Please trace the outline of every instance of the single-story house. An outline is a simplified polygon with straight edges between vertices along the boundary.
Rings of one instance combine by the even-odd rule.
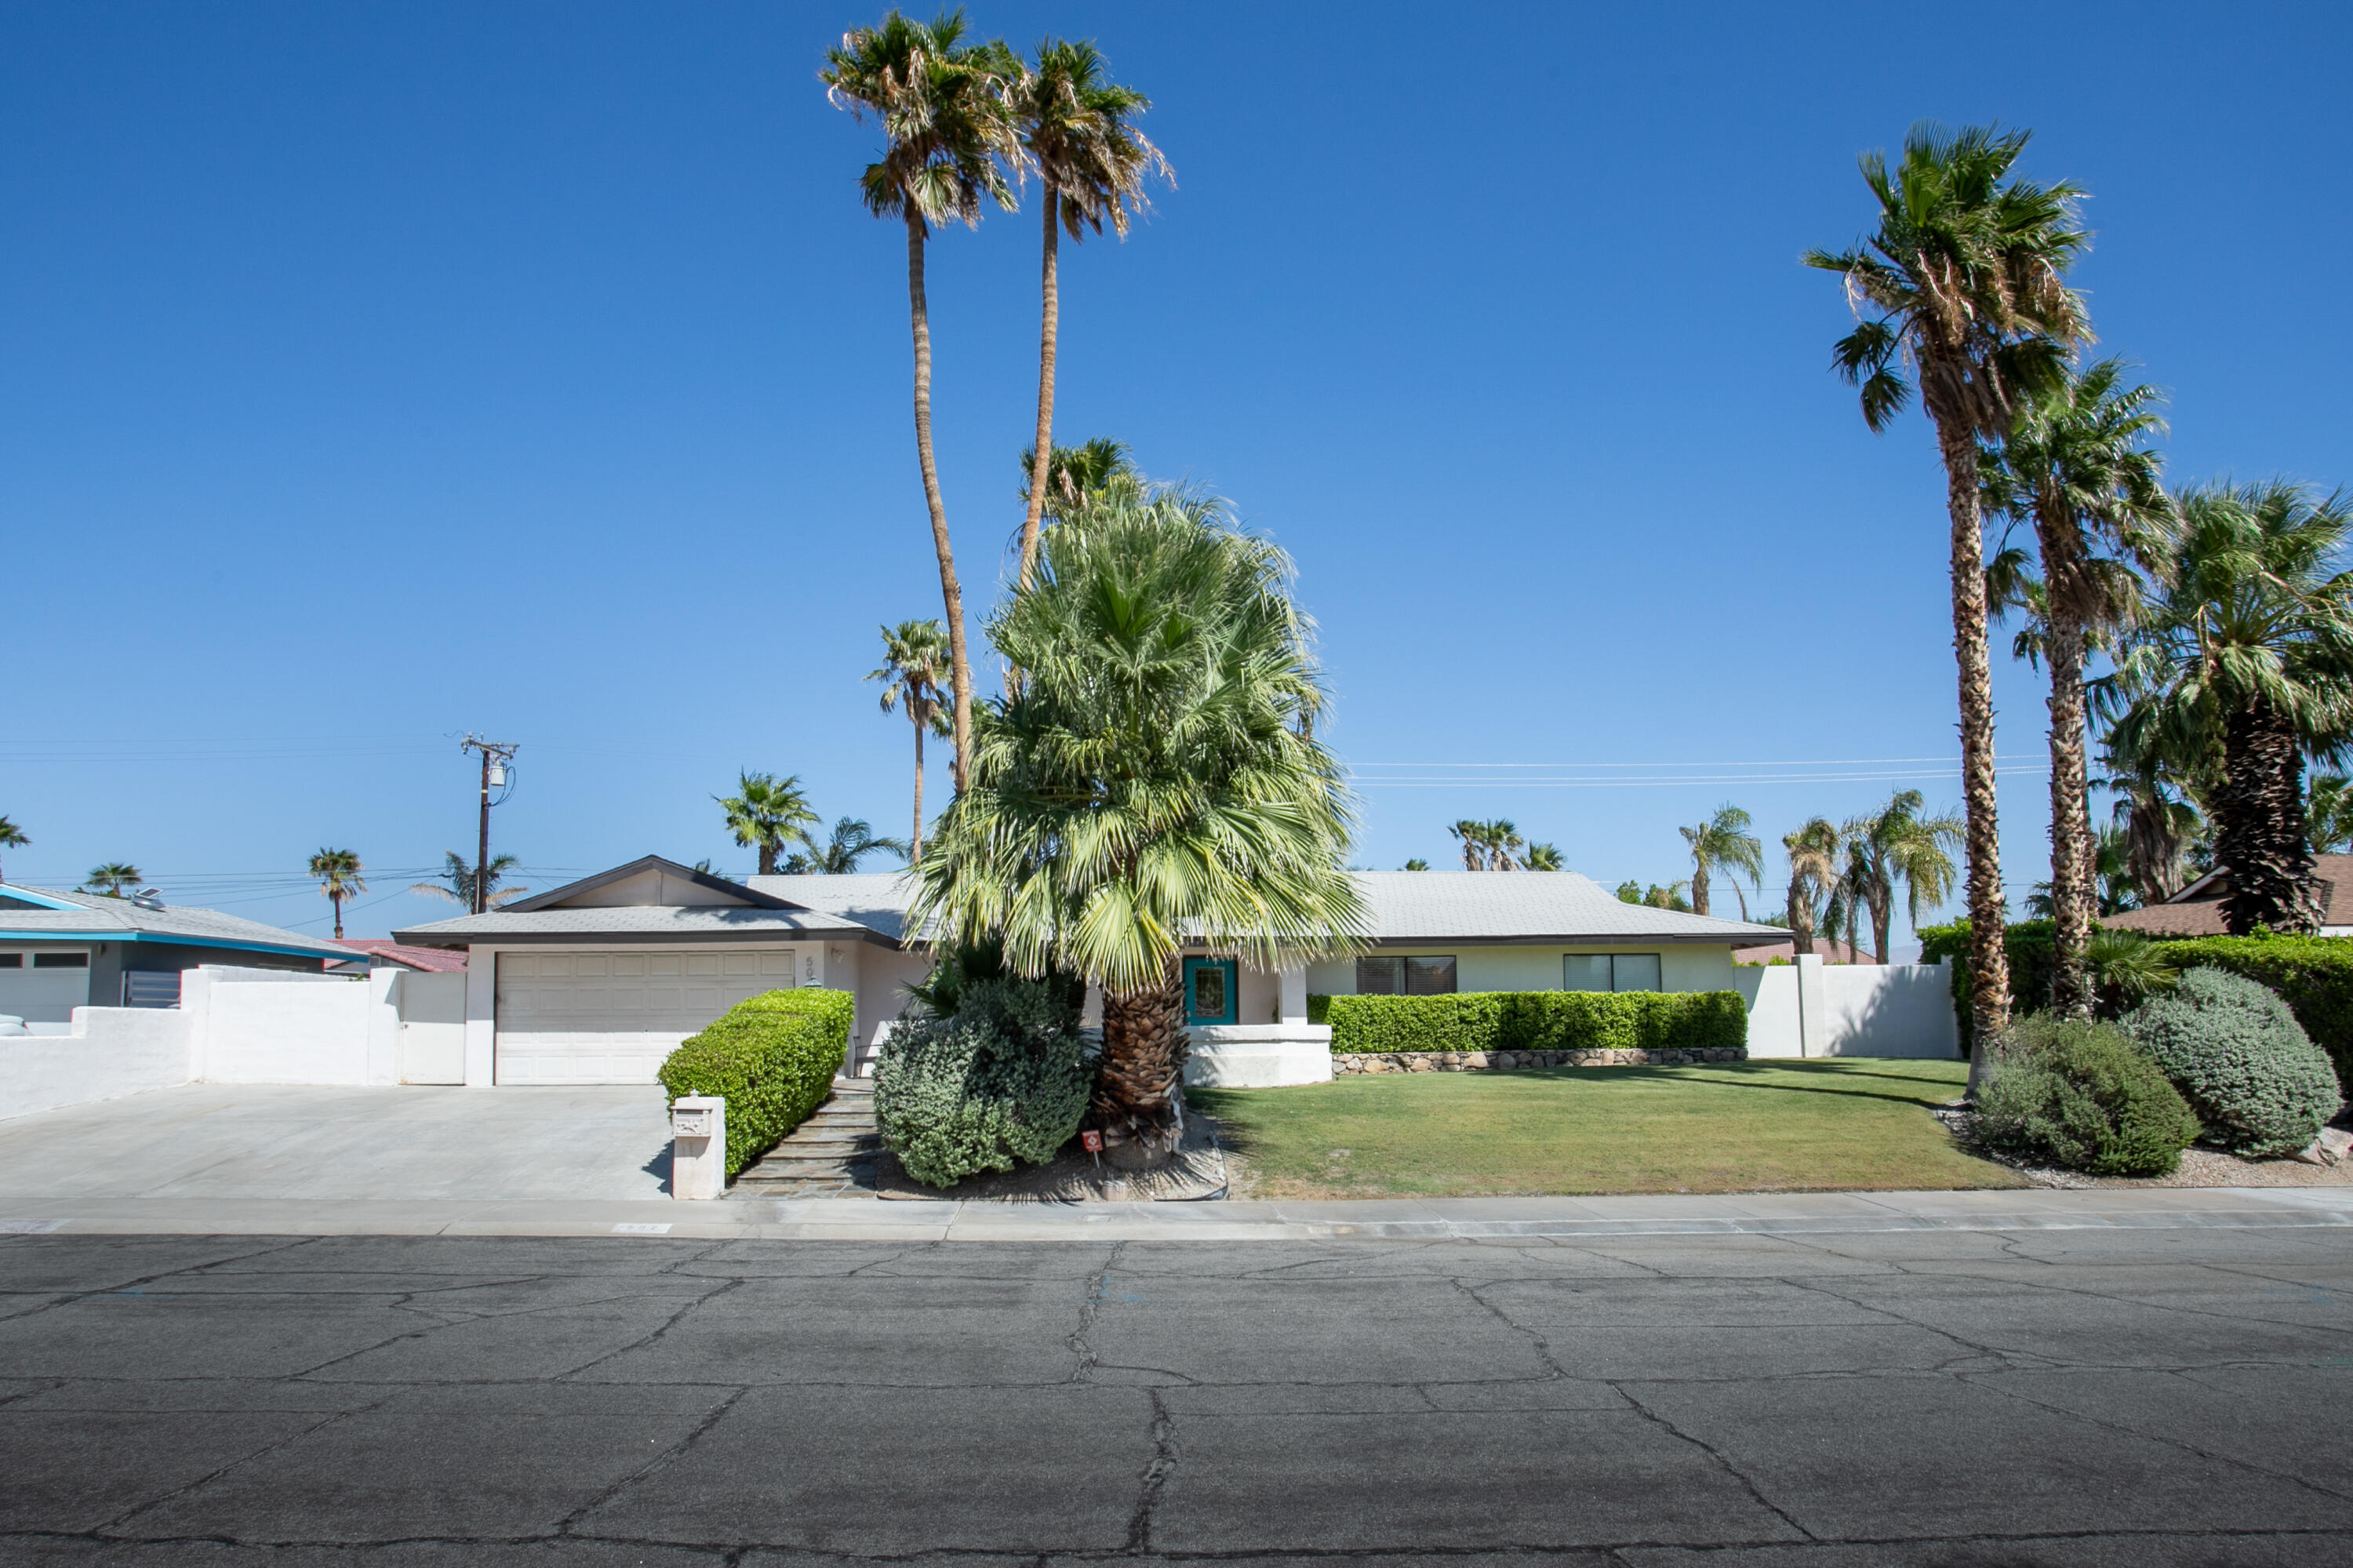
[[[487,913],[403,929],[393,939],[404,945],[468,950],[467,1084],[647,1082],[671,1048],[739,1001],[771,988],[821,983],[856,997],[851,1054],[863,1064],[931,964],[904,923],[913,890],[904,874],[754,876],[736,882],[653,855]],[[1780,928],[1627,904],[1577,873],[1359,873],[1373,920],[1366,954],[1269,970],[1204,948],[1183,958],[1188,1014],[1202,1059],[1249,1056],[1253,1081],[1302,1081],[1292,1075],[1328,1075],[1328,1030],[1307,1023],[1308,994],[1423,994],[1503,990],[1756,991],[1734,967],[1736,951],[1788,939]]]
[[[2130,930],[2158,938],[2192,938],[2228,935],[2221,906],[2232,891],[2228,868],[2217,867],[2160,904],[2097,918],[2107,928]],[[2317,935],[2327,937],[2353,937],[2353,854],[2324,854],[2314,857],[2323,914]]]
[[[181,971],[206,964],[317,972],[353,955],[336,944],[206,909],[167,906],[152,898],[116,897],[0,884],[0,1012],[34,1023],[67,1023],[75,1007],[174,1007],[179,1001]]]

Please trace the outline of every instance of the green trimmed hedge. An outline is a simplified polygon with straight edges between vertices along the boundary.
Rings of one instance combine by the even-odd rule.
[[[850,993],[818,988],[774,991],[748,999],[675,1049],[656,1075],[672,1100],[684,1096],[717,1096],[725,1097],[726,1172],[732,1177],[788,1134],[830,1096],[833,1079],[845,1063],[855,1002]]]
[[[2213,967],[2258,981],[2281,995],[2308,1035],[2329,1054],[2342,1087],[2353,1097],[2353,939],[2292,936],[2252,936],[2161,940],[2153,945],[2159,957],[2178,969]],[[2048,920],[2013,923],[2005,928],[2013,1010],[2021,1015],[2047,1009],[2054,954],[2052,926]],[[1918,927],[1925,963],[1952,958],[1954,1002],[1965,1049],[1971,1033],[1968,1000],[1968,921],[1965,918],[1948,924]]]
[[[1464,993],[1433,996],[1332,996],[1324,1001],[1335,1054],[1361,1054],[1424,1051],[1458,1052],[1607,1049],[1683,1050],[1746,1049],[1748,1013],[1737,991],[1701,992],[1599,992],[1562,991]]]

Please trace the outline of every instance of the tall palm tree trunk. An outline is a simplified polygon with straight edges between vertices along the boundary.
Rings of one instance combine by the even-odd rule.
[[[2089,1017],[2094,1002],[2085,962],[2093,915],[2095,844],[2089,818],[2083,630],[2069,606],[2076,585],[2077,566],[2069,540],[2047,535],[2043,542],[2050,604],[2047,649],[2051,672],[2050,713],[2052,896],[2054,927],[2054,959],[2052,1006],[2062,1016]]]
[[[924,781],[924,724],[920,715],[921,704],[911,697],[907,706],[914,729],[914,758],[913,823],[909,863],[911,867],[920,861],[923,848],[923,802]]]
[[[330,895],[333,912],[333,938],[339,942],[343,938],[343,926],[342,918],[343,899],[341,894]]]
[[[1883,968],[1890,963],[1892,916],[1892,887],[1883,886],[1873,889],[1872,896],[1866,900],[1873,935],[1875,961]]]
[[[1124,1147],[1122,1162],[1141,1165],[1158,1163],[1173,1153],[1183,1133],[1177,1100],[1183,1068],[1189,1049],[1180,962],[1172,957],[1159,984],[1126,991],[1106,992],[1103,1001],[1103,1049],[1089,1114],[1109,1145]]]
[[[1968,862],[1967,886],[1970,929],[1972,1048],[1968,1088],[1974,1095],[1989,1044],[2008,1025],[2010,983],[2004,934],[2006,917],[2000,866],[1993,722],[1977,446],[1968,422],[1956,415],[1938,414],[1936,424],[1941,452],[1947,471],[1954,643],[1957,657]]]
[[[1710,878],[1705,862],[1696,862],[1692,881],[1692,901],[1694,913],[1704,916],[1709,915]]]
[[[1793,954],[1812,954],[1815,950],[1815,927],[1814,912],[1810,898],[1802,895],[1794,877],[1785,897],[1785,917],[1790,930]]]
[[[1051,440],[1059,334],[1058,218],[1060,203],[1059,195],[1050,187],[1045,193],[1042,255],[1040,366],[1035,440],[1026,514],[1021,538],[1018,586],[1026,589],[1032,577],[1051,457]]]
[[[2214,800],[2217,864],[2228,868],[2232,890],[2222,905],[2230,934],[2242,937],[2261,924],[2276,932],[2312,935],[2317,932],[2319,911],[2313,884],[2314,865],[2306,837],[2302,753],[2292,723],[2266,700],[2229,715],[2224,733],[2224,777]]]
[[[923,217],[911,201],[906,209],[911,316],[914,355],[913,411],[921,471],[939,567],[951,648],[955,750],[952,773],[959,792],[965,785],[971,746],[972,687],[960,589],[935,467],[931,424],[932,355],[924,275],[926,233]]]

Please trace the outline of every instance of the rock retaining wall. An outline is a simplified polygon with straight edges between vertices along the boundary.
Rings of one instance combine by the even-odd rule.
[[[1463,1052],[1334,1053],[1331,1059],[1334,1075],[1419,1072],[1486,1071],[1562,1066],[1681,1065],[1746,1060],[1746,1052],[1734,1048],[1647,1050],[1620,1049]]]

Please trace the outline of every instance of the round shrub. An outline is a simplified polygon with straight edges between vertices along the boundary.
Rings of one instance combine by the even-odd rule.
[[[2200,1130],[2196,1116],[2159,1067],[2117,1026],[2037,1016],[2020,1021],[2001,1038],[1978,1094],[1977,1135],[1989,1148],[2094,1174],[2133,1176],[2168,1174]]]
[[[2148,1001],[2123,1020],[2126,1028],[2179,1088],[2205,1125],[2206,1134],[2239,1154],[2257,1157],[2288,1155],[2307,1147],[2343,1102],[2328,1055],[2311,1041],[2281,998],[2260,983],[2215,968],[2187,969],[2172,991]]]
[[[874,1101],[880,1136],[912,1177],[943,1188],[978,1172],[1012,1171],[1018,1161],[1045,1162],[1074,1135],[1088,1101],[1092,1078],[1079,1030],[1079,1011],[1067,986],[1012,978],[959,979],[951,987],[953,1012],[919,1015],[899,1022],[886,1040],[878,1064]]]

